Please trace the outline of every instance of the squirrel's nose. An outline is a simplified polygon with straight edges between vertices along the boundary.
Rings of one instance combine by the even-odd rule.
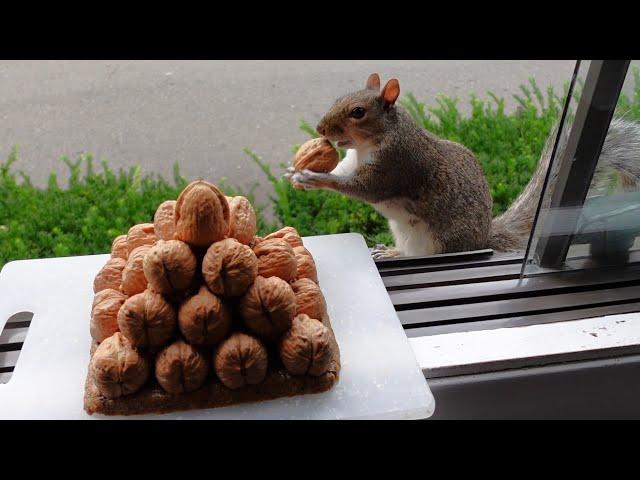
[[[324,136],[326,132],[326,129],[322,121],[317,125],[316,130],[320,135]]]

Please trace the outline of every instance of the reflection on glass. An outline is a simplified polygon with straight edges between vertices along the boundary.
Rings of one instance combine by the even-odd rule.
[[[622,85],[622,92],[617,100],[614,116],[606,130],[606,136],[594,170],[585,169],[585,175],[593,174],[586,196],[579,201],[558,207],[558,198],[575,186],[569,181],[564,183],[560,180],[574,162],[580,162],[581,158],[566,158],[565,152],[571,152],[572,142],[590,127],[586,124],[574,124],[576,112],[582,98],[585,79],[593,62],[582,61],[577,69],[572,98],[566,106],[566,119],[556,127],[557,135],[551,137],[547,149],[553,148],[553,142],[557,145],[549,169],[547,179],[523,268],[523,276],[558,270],[569,270],[625,264],[640,260],[640,124],[630,118],[629,110],[640,105],[640,98],[630,98],[628,92],[632,91],[640,76],[637,62],[632,62]],[[562,238],[570,242],[564,250],[566,261],[551,265],[542,260],[550,243],[549,238]],[[606,110],[588,96],[591,92],[585,94],[584,103]],[[624,71],[620,69],[620,81]],[[584,177],[585,187],[589,179]],[[608,92],[611,97],[616,92]]]

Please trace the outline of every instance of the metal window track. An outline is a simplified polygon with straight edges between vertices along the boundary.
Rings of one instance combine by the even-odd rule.
[[[640,311],[640,251],[631,258],[634,262],[625,267],[603,267],[595,269],[579,269],[584,259],[574,259],[576,270],[548,272],[520,280],[522,260],[521,256],[495,254],[490,250],[477,251],[428,257],[385,260],[376,262],[390,297],[408,336],[412,337],[438,334],[449,332],[511,327],[592,317],[610,313],[625,313]]]

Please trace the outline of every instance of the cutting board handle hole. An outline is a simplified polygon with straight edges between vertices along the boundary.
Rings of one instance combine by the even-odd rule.
[[[0,335],[0,384],[7,384],[11,378],[29,329],[33,316],[32,312],[23,311],[12,315],[7,321]]]

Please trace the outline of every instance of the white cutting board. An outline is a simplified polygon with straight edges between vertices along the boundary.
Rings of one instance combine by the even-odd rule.
[[[400,323],[363,238],[356,233],[303,238],[304,243],[316,259],[319,281],[327,301],[329,313],[341,353],[340,381],[328,392],[214,409],[198,410],[161,415],[144,415],[118,418],[203,419],[416,419],[429,417],[434,412],[435,402]],[[93,296],[93,278],[109,257],[105,255],[18,261],[6,264],[0,274],[0,328],[14,314],[23,311],[33,312],[34,316],[13,375],[7,384],[0,384],[0,419],[82,419],[117,418],[86,414],[83,409],[83,396],[90,349],[89,317]]]

